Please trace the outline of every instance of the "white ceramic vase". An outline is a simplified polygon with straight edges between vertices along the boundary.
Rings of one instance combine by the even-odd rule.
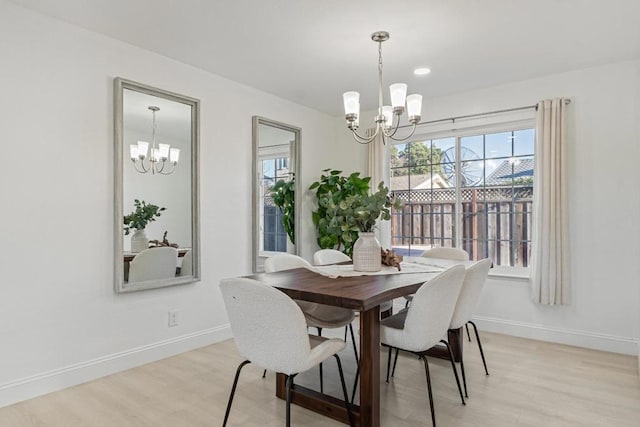
[[[381,270],[381,256],[380,245],[373,232],[360,232],[359,236],[354,245],[353,250],[353,265],[355,271],[368,272],[376,272]]]
[[[145,229],[139,229],[141,230],[136,229],[131,238],[131,252],[136,253],[140,252],[149,248],[149,240],[146,235]]]

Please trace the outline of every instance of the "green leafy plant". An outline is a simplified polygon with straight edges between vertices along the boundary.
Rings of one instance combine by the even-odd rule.
[[[378,190],[374,194],[369,194],[371,177],[360,177],[359,171],[346,176],[342,176],[342,171],[325,169],[319,180],[313,183],[309,189],[314,190],[317,200],[318,209],[312,212],[312,219],[317,231],[317,243],[322,248],[336,248],[351,256],[353,251],[353,246],[360,232],[372,232],[378,219],[387,220],[391,218],[390,210],[392,206],[399,208],[399,203],[392,204],[389,195],[389,190],[382,182],[377,186]]]
[[[275,205],[283,212],[282,220],[283,226],[289,238],[294,245],[295,243],[295,175],[291,172],[291,179],[287,180],[278,180],[270,192]]]
[[[129,235],[132,229],[141,230],[145,228],[149,222],[153,222],[157,217],[161,216],[161,213],[167,209],[163,207],[161,208],[155,205],[145,203],[147,202],[136,199],[134,200],[135,210],[130,214],[124,216],[124,227],[125,235]]]

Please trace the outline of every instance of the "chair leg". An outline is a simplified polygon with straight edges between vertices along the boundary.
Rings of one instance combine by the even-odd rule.
[[[320,388],[320,393],[323,393],[323,364],[321,363],[317,366],[319,366]],[[322,336],[322,328],[319,327],[317,328],[318,336]]]
[[[471,340],[468,324],[469,323],[465,324],[466,331],[468,338],[468,342],[471,342]]]
[[[290,427],[290,415],[291,393],[291,389],[293,385],[293,380],[296,375],[294,374],[295,375],[290,375],[287,377],[286,386],[286,427]]]
[[[453,354],[450,346],[448,342],[444,340],[439,341],[442,342],[447,348],[449,355],[449,357],[454,374],[462,404],[466,405],[462,391],[462,389],[459,378],[455,363]]]
[[[388,349],[387,371],[386,372],[386,383],[389,383],[390,370],[391,364],[391,359],[392,353],[394,348],[390,346],[389,345]]]
[[[245,360],[238,366],[229,399],[225,414],[223,423],[223,427],[226,426],[230,412],[237,385],[242,368],[247,364],[252,363],[248,360]]]
[[[263,372],[262,378],[265,378],[266,376],[267,369],[266,371],[266,368]]]
[[[351,404],[354,404],[355,398],[356,393],[358,384],[359,376],[359,365],[357,365],[357,368],[354,383],[353,389],[352,391]]]
[[[355,426],[352,413],[345,381],[341,362],[339,357],[336,353],[334,356],[336,360],[338,367],[344,399],[345,399],[345,405],[347,412],[350,426]]]
[[[344,339],[343,339],[346,343],[347,339],[347,336],[348,326],[345,326]]]
[[[430,376],[429,368],[426,356],[420,356],[424,363],[427,385],[429,400],[431,415],[432,423],[433,427],[437,426],[436,425],[434,406],[432,391]]]
[[[467,323],[469,323],[473,326],[477,341],[481,355],[482,361],[484,366],[485,372],[487,376],[489,375],[485,358],[482,347],[480,338],[478,332],[477,327],[474,322],[470,321]]]
[[[352,343],[354,350],[355,360],[358,367],[359,365],[359,357],[357,349],[356,341],[354,332],[352,324],[349,324],[348,327],[349,328],[352,341]],[[346,338],[345,336],[345,340],[346,342]]]
[[[399,352],[399,348],[396,348],[396,352],[393,365],[392,374],[391,372],[391,377],[394,377],[397,363],[398,359]]]
[[[466,398],[468,399],[469,396],[468,395],[467,389],[466,378],[463,359],[460,363],[462,377],[463,383],[465,399]]]
[[[410,301],[408,300],[406,300],[405,307],[406,310],[409,306]]]

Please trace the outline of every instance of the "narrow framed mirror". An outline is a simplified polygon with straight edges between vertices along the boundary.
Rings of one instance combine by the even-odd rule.
[[[275,253],[283,252],[299,254],[299,245],[296,245],[296,236],[300,235],[299,205],[301,201],[299,184],[300,168],[301,129],[296,127],[254,115],[253,120],[253,264],[253,272],[264,272],[264,260]]]
[[[200,280],[199,223],[199,166],[198,161],[199,139],[199,100],[117,77],[114,81],[114,128],[115,234],[114,238],[115,268],[115,291],[121,293],[191,283]]]

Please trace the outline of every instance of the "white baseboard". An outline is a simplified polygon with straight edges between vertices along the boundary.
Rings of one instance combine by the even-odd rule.
[[[585,331],[549,327],[542,325],[513,321],[502,319],[480,316],[473,316],[474,321],[480,329],[492,332],[551,342],[599,350],[632,355],[638,355],[640,350],[640,343],[632,338],[622,337]]]
[[[90,360],[61,368],[14,380],[0,385],[0,407],[5,406],[38,396],[86,382],[108,375],[125,370],[228,339],[232,337],[231,330],[228,324],[184,335]]]

